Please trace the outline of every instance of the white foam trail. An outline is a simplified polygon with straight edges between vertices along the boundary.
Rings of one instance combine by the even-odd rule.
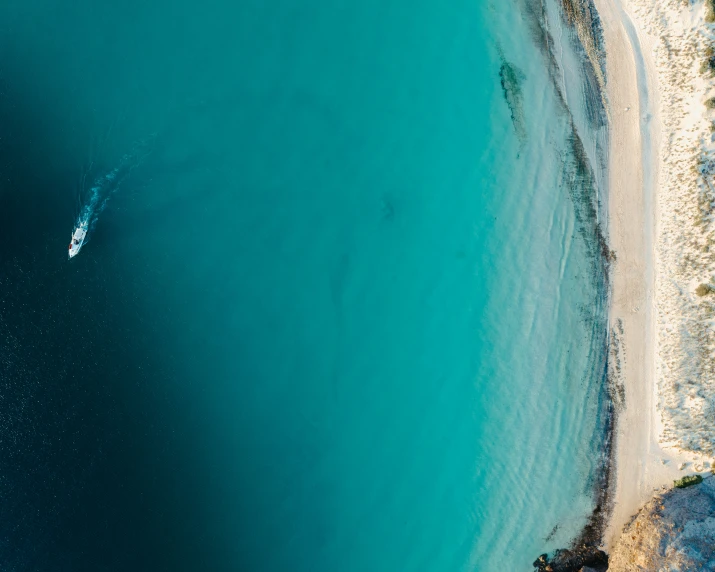
[[[99,216],[105,208],[110,198],[118,189],[127,177],[153,150],[153,136],[150,140],[141,142],[135,145],[133,152],[123,156],[118,167],[95,180],[89,192],[87,199],[78,216],[73,233],[73,240],[76,235],[78,228],[86,232],[86,236],[83,232],[81,242],[73,247],[71,242],[69,254],[70,258],[76,256],[84,243],[86,243],[98,220]]]

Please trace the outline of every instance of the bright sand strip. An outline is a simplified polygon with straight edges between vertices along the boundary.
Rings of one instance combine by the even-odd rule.
[[[715,339],[715,294],[696,296],[697,285],[711,282],[715,268],[715,225],[710,214],[715,195],[697,170],[704,148],[712,148],[709,117],[703,102],[713,95],[712,81],[699,73],[708,42],[702,1],[689,8],[689,0],[594,0],[603,24],[606,48],[607,92],[611,124],[609,210],[610,245],[617,255],[612,276],[611,326],[619,347],[612,360],[620,365],[620,375],[625,391],[625,406],[619,414],[616,438],[614,509],[605,541],[609,548],[631,516],[662,486],[683,475],[679,464],[686,461],[685,473],[708,469],[715,435],[715,369],[710,366]]]

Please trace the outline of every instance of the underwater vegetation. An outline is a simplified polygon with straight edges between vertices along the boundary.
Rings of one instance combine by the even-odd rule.
[[[512,122],[518,139],[522,142],[526,140],[527,134],[525,124],[523,94],[521,85],[526,76],[516,66],[509,62],[501,55],[502,63],[499,73],[501,85],[503,92],[504,98],[510,110]]]

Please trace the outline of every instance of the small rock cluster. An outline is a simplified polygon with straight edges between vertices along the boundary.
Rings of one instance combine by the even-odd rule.
[[[608,557],[606,553],[594,546],[586,545],[582,545],[571,550],[566,549],[558,550],[554,553],[553,557],[549,558],[547,554],[542,554],[533,564],[536,569],[540,572],[605,572],[608,568]]]

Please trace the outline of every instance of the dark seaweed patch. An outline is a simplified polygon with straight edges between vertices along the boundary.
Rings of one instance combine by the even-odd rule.
[[[560,0],[563,15],[567,23],[577,31],[580,43],[587,55],[589,61],[592,65],[596,74],[602,76],[605,82],[605,48],[599,15],[593,4],[592,0]]]
[[[546,542],[550,542],[555,536],[559,528],[559,524],[556,524],[544,540]]]
[[[502,63],[499,74],[504,98],[510,110],[512,122],[517,136],[521,142],[525,141],[527,136],[524,114],[524,109],[523,94],[521,84],[525,77],[523,73],[513,64],[507,61],[502,54]]]
[[[605,97],[603,90],[605,83],[605,51],[600,20],[597,13],[590,0],[558,0],[566,24],[572,31],[573,46],[582,54],[582,77],[585,84],[584,94],[587,116],[592,127],[597,128],[606,126]],[[531,32],[532,39],[546,60],[547,69],[558,98],[563,106],[568,107],[562,84],[563,79],[561,67],[554,48],[556,44],[550,31],[544,2],[540,0],[518,0]]]
[[[575,214],[580,231],[586,240],[591,260],[594,266],[593,270],[596,277],[601,276],[608,282],[608,272],[610,264],[615,258],[615,253],[610,249],[598,215],[599,204],[596,197],[597,183],[581,138],[571,119],[571,134],[568,140],[570,149],[563,167],[563,180],[569,190],[575,209]]]
[[[604,296],[594,301],[596,306],[590,309],[590,321],[595,332],[602,331],[601,347],[593,348],[598,352],[594,356],[593,371],[601,371],[605,384],[600,417],[603,421],[603,440],[592,487],[595,495],[595,507],[581,533],[573,543],[574,547],[585,544],[596,545],[601,543],[612,502],[613,483],[611,470],[613,449],[613,432],[617,413],[612,385],[609,381],[608,329],[605,314],[605,304],[609,281],[609,266],[616,256],[609,248],[598,214],[599,204],[596,196],[597,182],[581,139],[571,119],[571,135],[568,140],[568,150],[563,167],[563,184],[567,187],[573,203],[578,230],[585,242],[589,255],[592,279]]]

